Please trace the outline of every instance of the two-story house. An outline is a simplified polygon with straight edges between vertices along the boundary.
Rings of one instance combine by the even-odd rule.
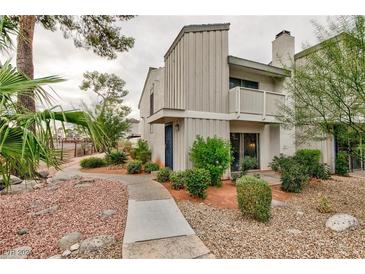
[[[175,170],[183,170],[192,166],[189,156],[190,149],[197,135],[204,136],[217,136],[231,141],[234,159],[230,171],[238,171],[240,160],[247,155],[257,158],[257,168],[266,170],[273,156],[283,153],[289,155],[295,153],[295,129],[289,130],[282,127],[275,117],[280,103],[290,104],[285,89],[285,82],[292,73],[283,67],[290,66],[295,54],[295,40],[287,30],[278,33],[272,43],[272,60],[269,65],[229,55],[229,24],[209,24],[184,26],[164,56],[165,66],[160,68],[150,68],[145,83],[139,103],[141,122],[142,138],[148,140],[152,150],[152,160],[157,161]],[[315,145],[321,147],[321,143]]]

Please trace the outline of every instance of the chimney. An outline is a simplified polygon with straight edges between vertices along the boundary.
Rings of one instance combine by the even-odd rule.
[[[290,67],[291,65],[294,60],[295,46],[295,38],[291,35],[289,31],[285,30],[283,30],[275,36],[275,40],[273,41],[272,42],[272,61],[271,65],[278,67]]]

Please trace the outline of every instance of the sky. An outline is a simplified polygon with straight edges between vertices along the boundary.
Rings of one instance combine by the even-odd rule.
[[[130,51],[119,54],[117,59],[109,60],[98,56],[91,51],[74,47],[72,40],[64,39],[61,31],[51,32],[43,29],[40,25],[36,26],[34,37],[34,57],[35,77],[54,75],[63,76],[67,81],[52,85],[52,87],[58,94],[57,104],[62,105],[64,109],[79,108],[83,102],[91,107],[96,102],[96,96],[90,92],[81,91],[79,88],[84,72],[95,70],[101,72],[114,73],[126,81],[126,89],[130,92],[126,97],[125,103],[131,107],[132,111],[130,117],[139,118],[138,103],[149,67],[159,67],[164,66],[163,57],[169,47],[183,26],[191,24],[224,23],[231,23],[229,34],[229,54],[258,62],[267,63],[271,62],[271,43],[277,33],[283,30],[289,30],[295,38],[296,52],[302,51],[304,43],[312,45],[317,43],[312,20],[325,25],[329,17],[324,16],[138,16],[135,18],[121,24],[123,34],[135,37],[135,45]]]

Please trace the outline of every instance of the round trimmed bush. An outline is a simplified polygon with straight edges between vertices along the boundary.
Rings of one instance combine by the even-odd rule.
[[[165,182],[169,181],[170,176],[171,172],[171,169],[167,167],[160,169],[158,173],[157,174],[157,181],[161,183],[165,183]]]
[[[270,187],[267,182],[261,179],[257,178],[253,176],[243,176],[236,181],[237,200],[239,208],[243,214],[246,214],[254,218],[259,221],[263,222],[267,222],[269,220],[271,213],[270,214],[271,207],[272,195],[272,191]]]
[[[115,150],[106,154],[105,159],[107,163],[107,164],[112,165],[121,165],[127,162],[128,158],[128,156],[126,152],[117,150]]]
[[[157,171],[161,168],[160,167],[157,163],[150,162],[147,162],[144,166],[144,172],[147,173],[151,173],[153,171]]]
[[[172,171],[170,175],[170,180],[172,188],[177,190],[179,189],[183,189],[186,183],[186,172],[184,171]]]
[[[209,171],[204,169],[192,169],[186,171],[186,184],[188,192],[192,195],[201,198],[206,198],[206,191],[211,181],[211,179]]]
[[[301,192],[302,189],[304,184],[308,181],[309,177],[308,176],[305,168],[294,160],[291,160],[287,167],[283,170],[282,169],[281,178],[281,189],[287,192],[293,192],[297,193]]]
[[[127,165],[127,170],[128,174],[136,174],[141,173],[142,167],[142,162],[139,160],[131,160],[133,161],[129,161]]]
[[[93,168],[102,167],[106,166],[106,161],[104,159],[96,157],[89,157],[91,158],[87,158],[80,161],[80,166],[83,168]]]
[[[343,176],[348,176],[349,172],[348,154],[346,152],[342,151],[341,151],[336,154],[335,166],[335,170],[336,174]]]

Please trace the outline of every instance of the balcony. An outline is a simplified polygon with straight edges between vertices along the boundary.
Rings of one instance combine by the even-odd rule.
[[[253,89],[236,87],[229,90],[229,112],[237,114],[237,120],[248,120],[257,121],[276,122],[276,117],[278,114],[279,109],[279,105],[285,103],[285,95],[276,92]]]

